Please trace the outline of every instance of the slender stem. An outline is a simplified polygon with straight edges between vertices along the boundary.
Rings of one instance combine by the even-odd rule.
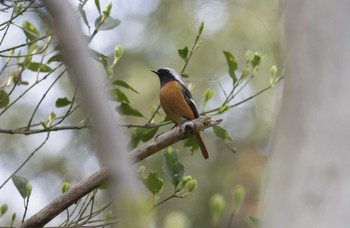
[[[0,49],[0,53],[6,52],[9,51],[20,48],[25,46],[30,45],[37,42],[38,41],[45,39],[48,37],[52,36],[54,34],[52,33],[49,34],[45,36],[43,36],[35,40],[19,45],[8,48],[1,50]]]
[[[24,198],[24,208],[25,208],[22,220],[22,224],[24,222],[28,209],[29,201],[30,197],[27,196],[26,200],[27,199],[26,201]]]
[[[31,125],[33,119],[39,107],[45,98],[48,93],[51,89],[57,82],[62,76],[66,71],[66,68],[65,70],[61,72],[53,82],[48,88],[41,98],[37,105],[36,106],[29,120],[27,125],[27,129],[29,129]]]
[[[5,31],[2,37],[0,42],[0,46],[1,46],[4,40],[4,38],[5,38],[10,27],[11,23],[14,18],[14,14],[16,10],[18,2],[18,0],[16,0],[14,4],[12,13],[10,18],[11,18],[7,23]]]
[[[148,125],[149,124],[151,123],[158,112],[161,106],[159,105],[161,104],[159,104],[154,112],[151,117],[148,121]]]
[[[50,134],[50,131],[49,133],[48,131],[47,136],[43,142],[36,148],[34,150],[15,171],[1,184],[0,189],[10,180],[12,176],[16,174],[35,154],[38,151],[43,147],[49,138]]]
[[[44,80],[55,71],[63,65],[63,63],[59,65],[50,72],[47,74],[42,78],[36,82],[28,88],[11,103],[3,109],[1,113],[0,112],[0,116],[4,113],[13,105],[20,99],[35,86]]]
[[[276,82],[274,85],[270,85],[261,90],[253,95],[248,97],[245,99],[241,101],[234,104],[228,106],[231,108],[238,106],[252,99],[261,94],[270,89],[278,82],[284,78],[282,75]],[[201,115],[204,115],[218,111],[221,108],[219,107],[217,108],[215,108],[208,111],[202,112]]]
[[[32,0],[24,9],[23,7],[23,10],[14,16],[13,16],[13,12],[12,14],[11,18],[7,21],[4,22],[0,24],[0,27],[8,23],[10,23],[16,18],[26,11],[34,2],[36,0]],[[14,7],[14,11],[12,11],[15,12],[15,9],[16,7]],[[17,0],[15,4],[16,4],[15,6],[17,5]],[[11,7],[13,7],[12,5]]]
[[[0,77],[10,62],[12,57],[14,53],[14,51],[9,53],[12,55],[9,55],[9,56],[5,63],[0,72]]]
[[[183,67],[181,71],[181,75],[182,74],[185,72],[185,68],[186,69],[189,62],[192,56],[197,49],[198,45],[197,45],[201,35],[201,31],[202,33],[201,28],[198,32],[193,45],[190,51],[188,58],[187,58]]]
[[[235,210],[233,210],[230,216],[229,222],[228,223],[227,228],[230,228],[236,213],[235,214]]]

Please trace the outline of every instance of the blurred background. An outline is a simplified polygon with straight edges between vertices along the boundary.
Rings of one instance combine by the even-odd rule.
[[[123,80],[140,93],[126,92],[132,106],[141,111],[146,118],[126,117],[115,119],[119,123],[144,124],[152,116],[152,111],[158,106],[159,80],[151,71],[165,66],[181,71],[184,61],[177,55],[177,50],[186,46],[191,47],[196,36],[200,23],[205,22],[199,48],[192,58],[186,70],[189,77],[184,80],[189,86],[200,111],[205,111],[219,106],[226,97],[222,90],[229,92],[232,85],[223,51],[227,50],[234,54],[241,68],[245,62],[245,53],[249,50],[260,53],[263,57],[263,63],[252,81],[239,94],[232,103],[238,102],[254,94],[269,85],[270,67],[274,64],[283,70],[283,62],[281,58],[282,18],[277,0],[188,0],[184,1],[156,0],[140,1],[114,0],[111,16],[120,20],[121,24],[113,30],[99,32],[90,44],[90,48],[108,56],[113,56],[114,48],[118,45],[124,47],[124,53],[114,70],[113,78]],[[181,142],[174,145],[179,151],[180,161],[184,164],[186,175],[190,175],[198,181],[198,189],[185,199],[173,199],[159,206],[156,212],[156,227],[167,227],[171,219],[180,220],[189,227],[214,227],[209,201],[214,194],[221,194],[225,200],[226,207],[221,223],[223,227],[227,227],[232,205],[232,191],[238,184],[244,187],[246,195],[240,211],[235,216],[231,227],[250,227],[249,216],[259,217],[258,207],[259,203],[260,184],[268,151],[270,135],[274,126],[278,107],[280,84],[253,99],[233,108],[221,115],[214,117],[223,119],[221,126],[227,129],[233,137],[230,146],[237,148],[237,153],[232,153],[210,128],[202,134],[211,156],[211,160],[204,160],[198,152],[192,155],[188,148],[184,148]],[[32,215],[61,193],[61,186],[64,181],[75,184],[99,169],[100,165],[95,155],[88,129],[52,132],[47,141],[18,173],[28,178],[33,186],[33,190],[27,216]],[[3,183],[19,166],[46,138],[47,134],[24,135],[0,134],[0,182]],[[52,77],[24,95],[19,101],[0,116],[0,129],[13,129],[26,126],[31,115],[47,88],[56,78]],[[33,119],[34,124],[46,120],[53,111],[58,116],[66,111],[55,107],[56,98],[72,95],[74,91],[66,74],[46,96]],[[10,180],[0,191],[0,204],[8,203],[10,211],[22,216],[23,210],[23,200]],[[13,24],[22,25],[23,21],[29,20],[43,35],[50,30],[45,17],[45,11],[38,9],[15,19]],[[1,50],[26,42],[24,32],[12,25],[1,45]],[[136,168],[144,164],[146,172],[155,171],[162,174],[162,157],[159,153],[134,166]],[[89,0],[84,7],[89,24],[93,25],[99,15],[94,2]],[[65,121],[65,125],[78,125],[85,115],[80,110]],[[215,95],[203,110],[204,92],[208,87],[215,91]],[[25,70],[21,77],[30,84],[37,80],[37,74]],[[173,190],[169,182],[165,182],[165,186],[160,199],[170,196]],[[0,76],[0,82],[4,84],[15,65],[4,70]],[[20,86],[13,93],[14,97],[23,93],[28,87]],[[0,14],[1,22],[8,20],[12,10]],[[85,34],[89,35],[93,29],[89,30],[81,18],[81,24]],[[101,1],[101,9],[105,9],[111,1]],[[168,131],[173,125],[165,125],[158,132]],[[77,8],[79,1],[70,0],[72,7]],[[156,115],[155,122],[163,121],[164,116]],[[0,58],[0,65],[2,69],[7,58]],[[130,136],[133,130],[125,128],[125,134]],[[5,226],[8,220],[2,218],[0,224]],[[5,35],[2,29],[0,36]]]

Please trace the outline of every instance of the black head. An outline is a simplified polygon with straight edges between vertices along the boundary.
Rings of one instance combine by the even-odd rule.
[[[174,69],[168,68],[160,68],[159,70],[155,71],[152,70],[153,73],[157,74],[160,80],[160,82],[161,86],[162,86],[169,82],[173,81],[177,81],[183,84],[182,78]]]

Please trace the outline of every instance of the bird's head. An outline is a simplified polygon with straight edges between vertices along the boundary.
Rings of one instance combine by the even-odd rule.
[[[160,80],[161,86],[162,86],[169,82],[173,81],[177,81],[182,84],[184,84],[182,78],[179,73],[177,73],[174,69],[168,68],[160,68],[159,70],[155,71],[152,70],[153,73],[157,74]]]

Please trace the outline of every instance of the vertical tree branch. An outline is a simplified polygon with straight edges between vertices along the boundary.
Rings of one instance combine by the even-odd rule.
[[[84,106],[91,117],[93,124],[92,132],[95,137],[96,147],[103,162],[110,167],[111,175],[115,183],[113,190],[118,190],[118,196],[124,199],[123,204],[126,213],[132,213],[128,208],[127,203],[134,204],[139,203],[140,198],[138,184],[140,184],[136,179],[131,168],[131,159],[127,153],[123,150],[120,131],[113,123],[116,121],[113,117],[111,108],[109,108],[106,90],[102,85],[103,74],[96,69],[95,64],[89,56],[87,41],[83,35],[77,19],[72,8],[67,0],[62,0],[58,1],[52,0],[43,0],[44,5],[50,14],[52,18],[55,29],[65,63],[70,70],[71,79],[78,85],[81,100]],[[21,227],[42,227],[48,220],[44,221],[33,217],[24,222]],[[93,189],[80,189],[79,187],[74,190],[90,192]],[[134,210],[135,221],[138,221],[138,211]],[[34,218],[41,222],[30,223]],[[116,200],[116,204],[121,204],[121,201]],[[56,201],[56,204],[63,203],[62,201]],[[64,203],[71,204],[69,200]],[[108,169],[103,169],[104,173]]]
[[[284,4],[286,12],[286,40],[285,44],[286,68],[285,86],[280,116],[276,130],[271,159],[269,165],[263,204],[262,228],[310,228],[349,227],[350,221],[350,181],[349,177],[350,165],[349,141],[350,137],[350,107],[349,103],[350,91],[350,44],[350,25],[349,2],[345,1],[311,0],[284,0]]]

